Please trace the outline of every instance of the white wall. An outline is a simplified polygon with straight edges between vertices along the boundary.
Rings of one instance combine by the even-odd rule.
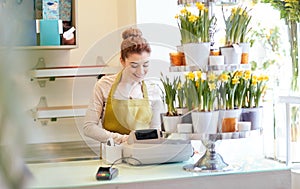
[[[112,0],[77,0],[77,20],[78,26],[77,30],[78,34],[78,48],[70,50],[33,50],[25,51],[28,58],[20,60],[19,63],[27,66],[29,70],[34,68],[40,57],[44,58],[47,67],[75,65],[81,65],[83,60],[87,53],[96,43],[120,28],[135,23],[135,0],[126,0],[126,7],[124,1]],[[83,122],[83,118],[75,118],[59,119],[54,122],[48,121],[47,125],[43,126],[39,120],[34,121],[31,116],[31,112],[37,105],[41,96],[46,96],[48,106],[87,105],[96,79],[95,77],[77,78],[64,78],[46,82],[46,87],[40,87],[37,81],[30,81],[27,73],[22,73],[20,79],[25,89],[24,92],[28,98],[25,102],[24,111],[28,112],[29,120],[29,124],[24,125],[27,135],[26,134],[27,143],[45,143],[54,142],[75,141],[87,139],[81,135],[81,130]],[[94,54],[90,55],[92,58],[89,62],[84,62],[85,65],[95,65],[97,61],[96,57],[104,55],[107,48],[103,47],[95,50],[97,50]],[[117,47],[113,51],[119,52],[119,42],[116,40],[112,40],[106,47]],[[118,65],[118,59],[113,59],[111,62]],[[121,39],[121,36],[116,37]]]

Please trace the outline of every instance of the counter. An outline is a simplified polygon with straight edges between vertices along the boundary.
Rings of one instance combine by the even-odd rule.
[[[242,189],[291,189],[291,174],[290,169],[283,164],[276,161],[262,158],[258,159],[246,159],[232,163],[240,169],[226,172],[212,172],[214,173],[203,172],[197,173],[184,171],[182,167],[196,161],[197,158],[192,158],[186,162],[144,166],[132,166],[124,163],[115,165],[119,170],[119,174],[115,179],[108,181],[97,181],[95,177],[99,165],[106,166],[101,160],[74,161],[27,164],[29,169],[33,175],[29,188],[33,189],[42,188],[81,188],[92,189],[96,188],[107,189],[113,188],[124,189],[140,188],[138,189],[163,188],[181,189],[189,187],[187,189],[199,188],[220,189],[218,188]]]

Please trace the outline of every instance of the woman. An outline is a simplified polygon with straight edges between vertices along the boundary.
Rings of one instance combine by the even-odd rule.
[[[120,61],[123,67],[122,71],[115,75],[104,76],[95,84],[94,91],[86,115],[86,119],[84,125],[84,131],[85,135],[101,142],[106,142],[108,138],[113,138],[116,143],[121,143],[126,141],[130,130],[150,128],[160,128],[161,124],[160,119],[160,113],[164,112],[164,106],[161,99],[159,86],[147,83],[144,79],[148,71],[149,65],[149,59],[151,51],[149,43],[143,38],[140,30],[135,28],[129,28],[122,33],[123,41],[121,44],[121,50]]]

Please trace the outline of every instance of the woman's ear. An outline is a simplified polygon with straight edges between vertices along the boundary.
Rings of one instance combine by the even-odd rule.
[[[122,57],[120,57],[120,62],[125,68],[125,60],[122,59]]]

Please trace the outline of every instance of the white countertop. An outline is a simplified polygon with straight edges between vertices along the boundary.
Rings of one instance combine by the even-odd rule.
[[[33,178],[29,188],[117,188],[183,188],[188,185],[189,189],[201,186],[204,188],[231,188],[241,188],[245,189],[256,188],[291,188],[291,176],[290,169],[283,164],[276,161],[265,159],[245,159],[239,162],[232,163],[241,169],[234,171],[209,173],[205,172],[197,173],[184,171],[182,166],[195,162],[196,158],[192,158],[186,162],[144,166],[132,166],[123,163],[113,166],[119,168],[119,175],[111,181],[97,181],[95,177],[99,166],[108,166],[100,160],[74,161],[30,164],[27,164],[34,177]]]

